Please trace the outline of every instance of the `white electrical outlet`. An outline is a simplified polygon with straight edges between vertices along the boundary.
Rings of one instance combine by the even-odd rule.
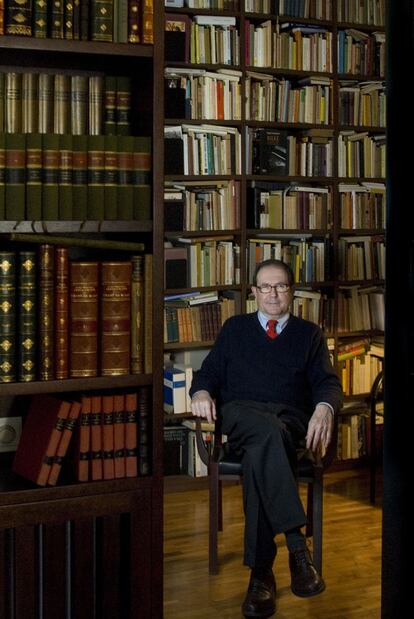
[[[22,417],[0,417],[0,452],[7,452],[16,451],[20,439],[22,428]]]

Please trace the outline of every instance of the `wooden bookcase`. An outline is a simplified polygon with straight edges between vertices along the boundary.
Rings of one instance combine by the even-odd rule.
[[[15,67],[25,71],[100,73],[106,75],[131,75],[139,94],[137,107],[132,110],[133,135],[149,135],[152,140],[152,218],[144,221],[56,221],[52,222],[0,221],[0,237],[4,246],[10,247],[10,233],[14,231],[29,235],[34,232],[82,237],[142,241],[146,252],[153,254],[152,316],[152,372],[147,374],[0,384],[0,415],[5,416],[12,400],[17,416],[19,402],[39,393],[106,393],[110,390],[131,391],[144,387],[150,390],[150,437],[149,474],[134,478],[84,483],[61,483],[54,487],[40,488],[10,473],[12,454],[0,454],[0,617],[15,619],[32,616],[54,619],[72,616],[77,618],[154,617],[162,616],[162,395],[162,335],[157,326],[162,320],[162,231],[157,213],[162,206],[163,150],[162,122],[163,29],[161,3],[154,2],[154,45],[126,44],[58,40],[13,36],[0,36],[0,60],[3,70],[10,71]]]
[[[196,239],[200,236],[219,237],[224,234],[231,235],[240,246],[240,284],[228,286],[238,293],[240,301],[239,311],[249,311],[247,300],[250,289],[248,252],[249,240],[256,237],[275,238],[288,234],[297,239],[324,239],[330,254],[325,260],[325,276],[323,280],[313,279],[298,282],[297,288],[321,292],[326,300],[322,323],[339,375],[343,369],[337,358],[350,342],[366,339],[368,349],[374,337],[383,335],[383,331],[370,325],[355,328],[352,324],[341,324],[341,311],[343,296],[356,295],[370,287],[377,292],[383,290],[384,276],[383,263],[370,271],[365,269],[363,276],[346,274],[343,257],[352,245],[364,256],[368,247],[371,261],[373,244],[378,239],[382,250],[385,221],[385,196],[381,196],[380,217],[373,223],[352,221],[348,226],[341,217],[343,185],[361,185],[365,182],[384,185],[385,175],[364,172],[363,165],[354,171],[342,165],[339,150],[340,142],[349,139],[350,132],[366,135],[366,141],[385,139],[385,108],[382,108],[382,119],[372,123],[369,115],[374,107],[377,115],[380,103],[371,108],[371,101],[365,103],[371,110],[365,113],[363,122],[359,119],[346,119],[343,88],[350,86],[348,97],[361,97],[359,90],[362,82],[380,82],[378,96],[384,101],[384,51],[381,52],[382,71],[353,68],[342,70],[339,43],[343,39],[354,46],[348,57],[357,58],[362,48],[370,50],[371,66],[376,67],[380,64],[379,40],[385,36],[385,27],[369,19],[370,23],[358,23],[344,20],[350,10],[357,10],[357,3],[334,0],[330,3],[332,13],[319,18],[315,14],[307,18],[275,13],[254,13],[247,10],[249,0],[241,0],[231,3],[224,3],[228,10],[192,8],[167,8],[168,20],[173,22],[175,18],[187,32],[189,49],[194,43],[189,31],[196,15],[205,20],[210,16],[233,18],[239,37],[240,60],[232,64],[195,63],[181,60],[165,58],[166,75],[170,78],[174,68],[184,74],[186,70],[204,69],[210,75],[228,69],[239,72],[240,96],[239,114],[231,120],[221,120],[199,116],[195,118],[171,117],[165,120],[166,130],[184,125],[191,128],[205,123],[213,127],[218,125],[238,130],[241,136],[241,173],[229,175],[200,175],[165,173],[166,191],[174,184],[185,186],[189,181],[198,182],[201,188],[204,181],[232,179],[240,184],[240,227],[233,229],[184,232],[165,230],[166,238],[173,242],[178,236]],[[266,76],[281,83],[288,80],[295,89],[309,77],[329,79],[330,114],[327,122],[293,122],[289,119],[269,120],[252,120],[245,105],[248,87],[248,78],[251,73]],[[293,185],[328,188],[331,201],[331,222],[321,229],[305,229],[300,227],[266,228],[258,229],[250,225],[252,204],[250,186],[267,180],[284,186]],[[328,153],[330,172],[324,174],[304,175],[289,172],[280,176],[276,173],[254,174],[250,168],[247,132],[262,129],[286,131],[293,136],[307,136],[307,140],[312,140],[312,134],[328,136],[333,149]],[[259,32],[266,22],[274,33],[278,24],[282,33],[286,24],[325,30],[330,38],[326,49],[331,48],[331,69],[321,70],[278,68],[267,66],[253,66],[247,58],[246,47],[254,41],[253,34],[248,38],[249,27]],[[183,351],[206,348],[211,345],[211,341],[167,341],[164,349],[167,356],[182,356]],[[366,388],[351,390],[346,399],[360,401],[367,397],[370,387],[368,383]],[[222,292],[229,287],[220,286],[182,288],[181,292],[213,289]],[[340,465],[350,465],[355,463],[352,459],[342,461]],[[166,294],[180,293],[178,289],[166,289]],[[358,190],[348,189],[355,201]],[[173,46],[166,38],[166,54]],[[361,4],[373,6],[379,3],[367,2]],[[313,8],[324,3],[311,3]],[[365,39],[370,39],[369,43],[359,43]],[[208,54],[211,42],[205,46]],[[370,189],[370,199],[376,200]],[[303,38],[309,34],[304,29]],[[355,98],[350,108],[354,110]],[[360,464],[365,458],[357,458]],[[168,92],[166,87],[166,110]]]

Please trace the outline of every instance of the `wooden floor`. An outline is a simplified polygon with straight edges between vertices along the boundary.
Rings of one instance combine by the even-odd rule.
[[[376,508],[370,505],[368,499],[368,480],[365,472],[355,470],[328,474],[325,481],[324,522],[324,576],[327,586],[325,592],[313,598],[301,599],[291,593],[287,554],[283,535],[277,538],[279,550],[274,569],[278,589],[276,618],[285,619],[368,619],[380,617],[381,511],[378,500]],[[236,619],[241,617],[240,606],[243,600],[249,575],[248,569],[242,565],[242,548],[243,522],[240,486],[228,486],[224,492],[224,532],[220,534],[219,552],[221,564],[220,575],[209,577],[207,562],[207,489],[167,493],[165,499],[165,619]]]

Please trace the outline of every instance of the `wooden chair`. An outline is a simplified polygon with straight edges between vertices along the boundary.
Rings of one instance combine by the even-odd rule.
[[[375,505],[376,493],[376,471],[378,462],[377,443],[377,428],[376,419],[377,415],[383,416],[383,411],[378,409],[378,405],[383,403],[384,391],[384,370],[381,370],[376,377],[373,384],[369,395],[367,399],[367,403],[369,408],[370,422],[370,448],[369,452],[370,470],[370,502]]]
[[[222,497],[222,480],[240,480],[242,475],[241,457],[231,450],[228,443],[222,443],[221,421],[219,417],[215,424],[214,437],[214,445],[212,451],[208,450],[203,437],[202,427],[200,418],[196,418],[196,439],[198,451],[201,459],[207,467],[209,480],[209,574],[218,574],[218,532],[223,530]],[[336,454],[338,423],[338,415],[336,415],[333,436],[326,453],[323,457],[315,457],[303,448],[298,451],[298,483],[307,483],[307,514],[306,537],[313,537],[313,561],[320,574],[322,574],[322,560],[323,478],[324,472],[331,463]]]

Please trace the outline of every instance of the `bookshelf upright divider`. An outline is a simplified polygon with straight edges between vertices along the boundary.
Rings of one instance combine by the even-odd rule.
[[[166,274],[183,268],[182,280],[167,277],[165,284],[165,302],[165,363],[194,360],[196,370],[226,316],[222,296],[234,297],[231,312],[256,311],[249,294],[254,263],[270,256],[289,262],[297,278],[293,312],[320,325],[326,334],[333,361],[341,378],[347,402],[340,424],[342,438],[337,458],[349,464],[364,461],[366,453],[365,399],[382,364],[385,201],[385,3],[368,0],[361,3],[329,0],[298,5],[289,1],[243,0],[183,2],[183,7],[166,9],[165,38],[165,212]],[[223,290],[220,279],[205,281],[212,267],[211,251],[203,246],[202,235],[212,244],[224,234],[233,236],[238,279],[229,284],[233,291]],[[234,137],[239,131],[241,170],[210,167],[209,154],[214,130]],[[213,195],[223,183],[236,183],[240,226],[228,231],[211,213],[215,205]],[[197,331],[197,322],[209,319],[195,313],[217,305],[219,318],[212,331]],[[200,294],[213,288],[217,294],[203,302]],[[185,325],[186,314],[195,317],[188,330]]]

